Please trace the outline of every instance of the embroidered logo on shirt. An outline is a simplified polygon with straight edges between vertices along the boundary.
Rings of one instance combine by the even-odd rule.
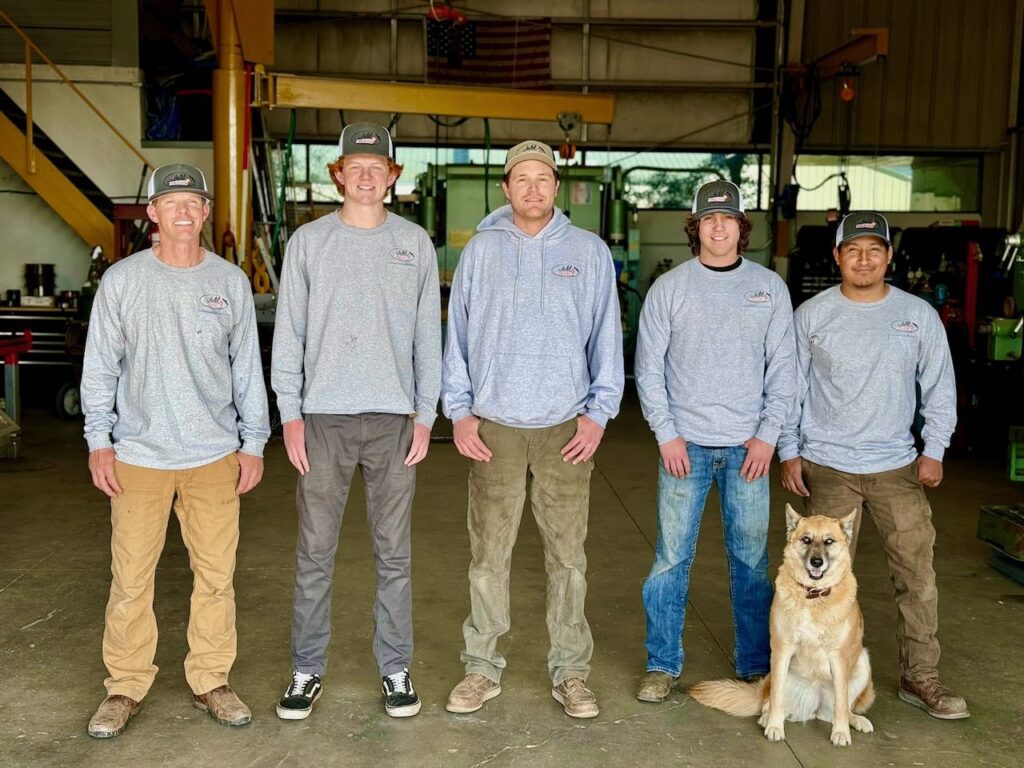
[[[579,275],[579,269],[575,266],[571,264],[565,264],[554,267],[551,272],[557,276],[569,278],[573,278]]]
[[[919,326],[911,320],[904,320],[902,321],[895,321],[890,325],[894,330],[906,333],[915,333],[919,330]]]
[[[751,291],[745,294],[746,301],[756,304],[765,304],[770,303],[772,298],[769,292],[761,290],[754,291]]]
[[[410,264],[415,260],[415,254],[405,249],[392,249],[390,252],[391,259],[399,263]]]
[[[208,294],[200,297],[200,303],[205,307],[211,310],[219,311],[227,309],[229,303],[226,298],[219,295],[212,295]]]

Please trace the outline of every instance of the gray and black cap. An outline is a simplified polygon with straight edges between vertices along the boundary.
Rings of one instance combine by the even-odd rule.
[[[719,179],[705,183],[697,190],[692,207],[692,213],[696,218],[715,213],[723,213],[738,217],[746,217],[742,195],[737,185],[729,181]]]
[[[175,192],[189,192],[199,195],[207,200],[213,200],[213,195],[208,186],[204,175],[198,168],[185,164],[170,164],[159,167],[153,171],[148,181],[147,196],[150,203],[161,196]]]
[[[842,219],[836,231],[835,245],[838,249],[842,243],[864,236],[871,236],[880,238],[890,247],[891,240],[888,222],[881,214],[871,211],[851,212]]]
[[[384,126],[368,122],[360,122],[345,126],[340,135],[338,149],[341,157],[358,154],[371,154],[394,159],[394,148],[392,138],[388,130]]]

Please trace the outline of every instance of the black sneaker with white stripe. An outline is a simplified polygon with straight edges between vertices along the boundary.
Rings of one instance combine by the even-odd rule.
[[[419,697],[414,689],[408,669],[404,669],[400,672],[392,675],[387,675],[382,678],[382,692],[385,698],[385,707],[387,714],[393,717],[408,717],[416,715],[420,711],[421,705]]]
[[[307,674],[293,671],[291,683],[276,706],[276,713],[279,718],[287,720],[299,720],[307,718],[311,713],[313,705],[322,693],[323,689],[319,675]]]

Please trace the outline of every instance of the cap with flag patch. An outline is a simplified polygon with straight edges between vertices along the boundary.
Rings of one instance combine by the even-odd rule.
[[[692,207],[692,214],[698,218],[714,213],[724,213],[740,217],[745,216],[745,209],[742,195],[737,185],[729,181],[718,179],[704,184],[697,190]]]
[[[339,141],[339,154],[343,157],[358,154],[371,154],[394,159],[394,148],[390,133],[384,126],[367,122],[360,122],[347,125],[342,131]]]
[[[150,203],[161,196],[175,192],[188,192],[197,194],[210,201],[214,197],[209,189],[203,173],[196,167],[184,164],[168,164],[155,169],[149,178],[147,190],[147,196]]]
[[[530,160],[537,160],[557,171],[557,164],[550,146],[542,142],[534,140],[528,140],[520,143],[508,150],[504,167],[504,173],[507,174],[514,166],[523,161]]]
[[[891,245],[889,226],[886,219],[880,214],[872,211],[852,212],[844,217],[837,228],[835,244],[838,249],[842,243],[864,236],[873,236],[882,239],[887,246]]]

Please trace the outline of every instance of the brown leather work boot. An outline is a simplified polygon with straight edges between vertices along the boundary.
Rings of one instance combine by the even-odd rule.
[[[636,694],[638,700],[646,702],[662,702],[667,699],[678,678],[672,676],[667,673],[658,671],[651,671],[646,674],[639,684]]]
[[[562,705],[566,714],[575,718],[589,718],[596,717],[599,712],[596,696],[592,690],[588,688],[584,681],[579,678],[570,678],[552,688],[552,697]]]
[[[120,735],[127,727],[129,719],[141,709],[141,703],[122,695],[110,695],[103,700],[90,720],[88,726],[88,736],[96,738],[111,738]]]
[[[193,706],[200,710],[208,712],[219,724],[227,726],[241,726],[251,722],[251,713],[249,709],[228,685],[223,685],[206,693],[193,695]]]
[[[915,682],[901,678],[898,694],[900,699],[912,705],[923,709],[936,718],[948,720],[968,718],[970,716],[965,699],[956,695],[942,684],[937,677]]]
[[[446,704],[447,711],[460,714],[467,714],[479,710],[485,702],[501,694],[501,685],[478,673],[469,673],[452,690]]]

